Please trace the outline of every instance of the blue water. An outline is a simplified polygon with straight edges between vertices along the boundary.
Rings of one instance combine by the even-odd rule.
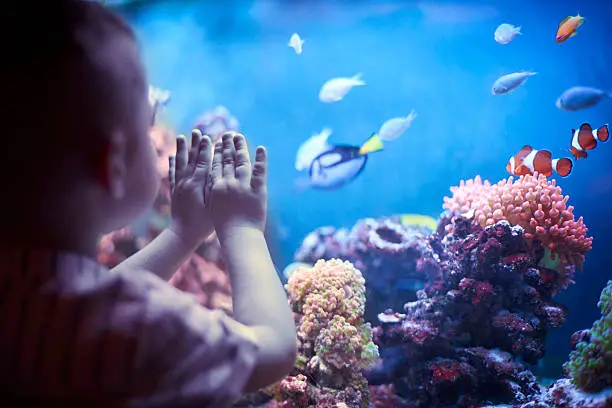
[[[552,151],[554,155],[567,155],[572,129],[587,121],[595,127],[612,121],[612,99],[593,108],[576,113],[562,112],[553,103],[564,90],[575,85],[593,86],[612,91],[612,61],[609,22],[612,15],[612,3],[601,1],[534,2],[530,1],[453,2],[375,1],[172,1],[122,9],[137,31],[151,84],[173,92],[168,114],[177,129],[186,133],[200,112],[223,104],[237,117],[251,144],[266,144],[270,155],[270,208],[280,252],[277,261],[282,269],[307,233],[321,225],[350,226],[360,217],[373,217],[406,212],[438,216],[450,186],[478,174],[494,182],[506,176],[505,166],[509,157],[525,144]],[[592,252],[588,254],[584,271],[576,276],[577,283],[558,297],[572,311],[565,326],[551,334],[549,354],[566,358],[570,332],[589,326],[598,315],[595,302],[606,280],[612,277],[612,260],[606,252],[612,240],[610,215],[612,198],[612,142],[598,146],[587,159],[577,162],[570,177],[558,181],[595,238]],[[413,108],[419,115],[403,137],[387,144],[385,151],[371,155],[363,174],[350,185],[334,192],[296,191],[293,184],[300,175],[294,168],[295,153],[301,143],[324,126],[333,128],[332,143],[360,144],[388,118],[407,115]],[[334,104],[321,104],[317,98],[321,85],[330,77],[349,76],[362,72],[367,86],[353,89],[344,100]],[[509,95],[491,96],[491,86],[498,76],[520,70],[533,70],[539,73]],[[578,35],[558,45],[554,38],[559,21],[578,12],[587,18]],[[496,27],[504,22],[522,26],[523,35],[506,45],[497,44],[492,37]],[[298,56],[286,45],[292,32],[298,32],[306,41],[303,54]]]

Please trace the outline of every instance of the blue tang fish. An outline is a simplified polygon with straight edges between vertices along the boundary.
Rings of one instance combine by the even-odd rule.
[[[363,170],[367,162],[368,154],[383,150],[383,144],[377,133],[373,133],[361,146],[341,145],[336,145],[316,156],[310,165],[308,181],[303,182],[301,187],[308,187],[326,190],[332,190],[343,186],[355,179]]]

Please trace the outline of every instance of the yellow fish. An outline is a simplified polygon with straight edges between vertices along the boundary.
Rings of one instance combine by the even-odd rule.
[[[413,226],[424,227],[429,229],[433,232],[435,232],[437,228],[437,220],[429,216],[416,214],[401,214],[400,217],[400,221],[402,225],[409,226]]]

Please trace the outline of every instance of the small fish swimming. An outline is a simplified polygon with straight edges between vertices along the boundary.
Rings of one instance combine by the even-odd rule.
[[[577,34],[577,28],[581,26],[584,22],[585,18],[579,15],[579,13],[575,16],[569,16],[567,17],[559,23],[558,28],[556,35],[556,42],[561,43]]]
[[[360,73],[350,77],[341,77],[333,78],[325,82],[321,88],[319,94],[319,99],[321,102],[328,103],[337,102],[343,99],[353,87],[367,85],[361,78],[362,74]]]
[[[511,24],[504,23],[499,25],[495,31],[494,36],[495,41],[501,44],[508,44],[514,39],[516,35],[521,35],[521,26],[516,27]]]
[[[408,116],[404,117],[398,117],[390,119],[384,122],[378,132],[380,139],[387,141],[391,141],[398,138],[400,136],[409,128],[412,122],[417,116],[416,112],[413,109]]]
[[[306,42],[300,38],[299,34],[295,33],[290,37],[290,39],[288,45],[290,47],[294,49],[295,53],[299,55],[302,54],[303,46],[303,44]]]
[[[492,89],[492,95],[499,95],[508,93],[515,89],[525,82],[528,77],[533,76],[537,74],[536,72],[526,71],[521,71],[504,75],[498,78],[494,83]]]
[[[605,98],[612,98],[612,94],[608,92],[592,87],[576,86],[568,89],[558,98],[555,104],[557,108],[568,111],[576,111],[592,107],[597,104]]]
[[[310,166],[308,179],[303,182],[298,181],[298,187],[309,187],[317,189],[330,190],[336,189],[347,184],[356,178],[363,170],[367,162],[368,154],[383,150],[383,146],[382,141],[375,132],[361,146],[341,145],[335,145],[329,150],[322,153],[315,158]]]
[[[580,158],[587,158],[587,154],[586,151],[594,149],[597,145],[597,142],[606,142],[609,138],[609,129],[607,123],[597,129],[593,129],[589,123],[583,123],[578,130],[572,129],[571,147],[569,150],[574,156],[577,161]]]
[[[167,105],[171,98],[171,94],[170,91],[160,89],[149,85],[148,90],[148,96],[149,102],[152,108],[153,113],[151,123],[153,125],[157,123],[159,114],[162,109]]]
[[[424,227],[434,232],[438,229],[437,228],[438,223],[437,220],[429,216],[417,214],[403,214],[399,216],[401,225],[410,226]]]
[[[328,137],[332,134],[332,130],[328,128],[323,128],[320,133],[314,134],[304,142],[301,145],[298,149],[296,156],[295,169],[299,171],[309,169],[314,159],[323,152],[332,148],[332,146],[327,143]]]
[[[506,169],[510,174],[517,176],[528,175],[532,175],[536,172],[547,177],[551,176],[554,171],[562,177],[566,177],[571,173],[573,166],[573,162],[568,158],[562,158],[552,159],[552,153],[547,150],[537,150],[526,144],[514,155],[509,160]]]
[[[148,92],[148,96],[149,102],[152,107],[158,107],[165,106],[169,101],[171,97],[170,91],[160,89],[149,85]]]

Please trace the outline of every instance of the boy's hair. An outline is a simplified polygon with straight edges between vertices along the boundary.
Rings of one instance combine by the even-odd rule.
[[[98,2],[85,0],[23,0],[7,6],[0,18],[0,39],[3,61],[0,65],[0,127],[6,159],[0,161],[0,170],[4,175],[25,170],[21,177],[44,177],[43,172],[53,178],[52,171],[63,154],[83,152],[84,143],[95,142],[129,113],[125,111],[125,96],[120,87],[135,86],[135,82],[144,82],[140,78],[140,69],[131,69],[128,62],[116,60],[112,48],[122,40],[134,41],[134,35],[130,27],[117,15]],[[139,90],[146,84],[138,83]]]

